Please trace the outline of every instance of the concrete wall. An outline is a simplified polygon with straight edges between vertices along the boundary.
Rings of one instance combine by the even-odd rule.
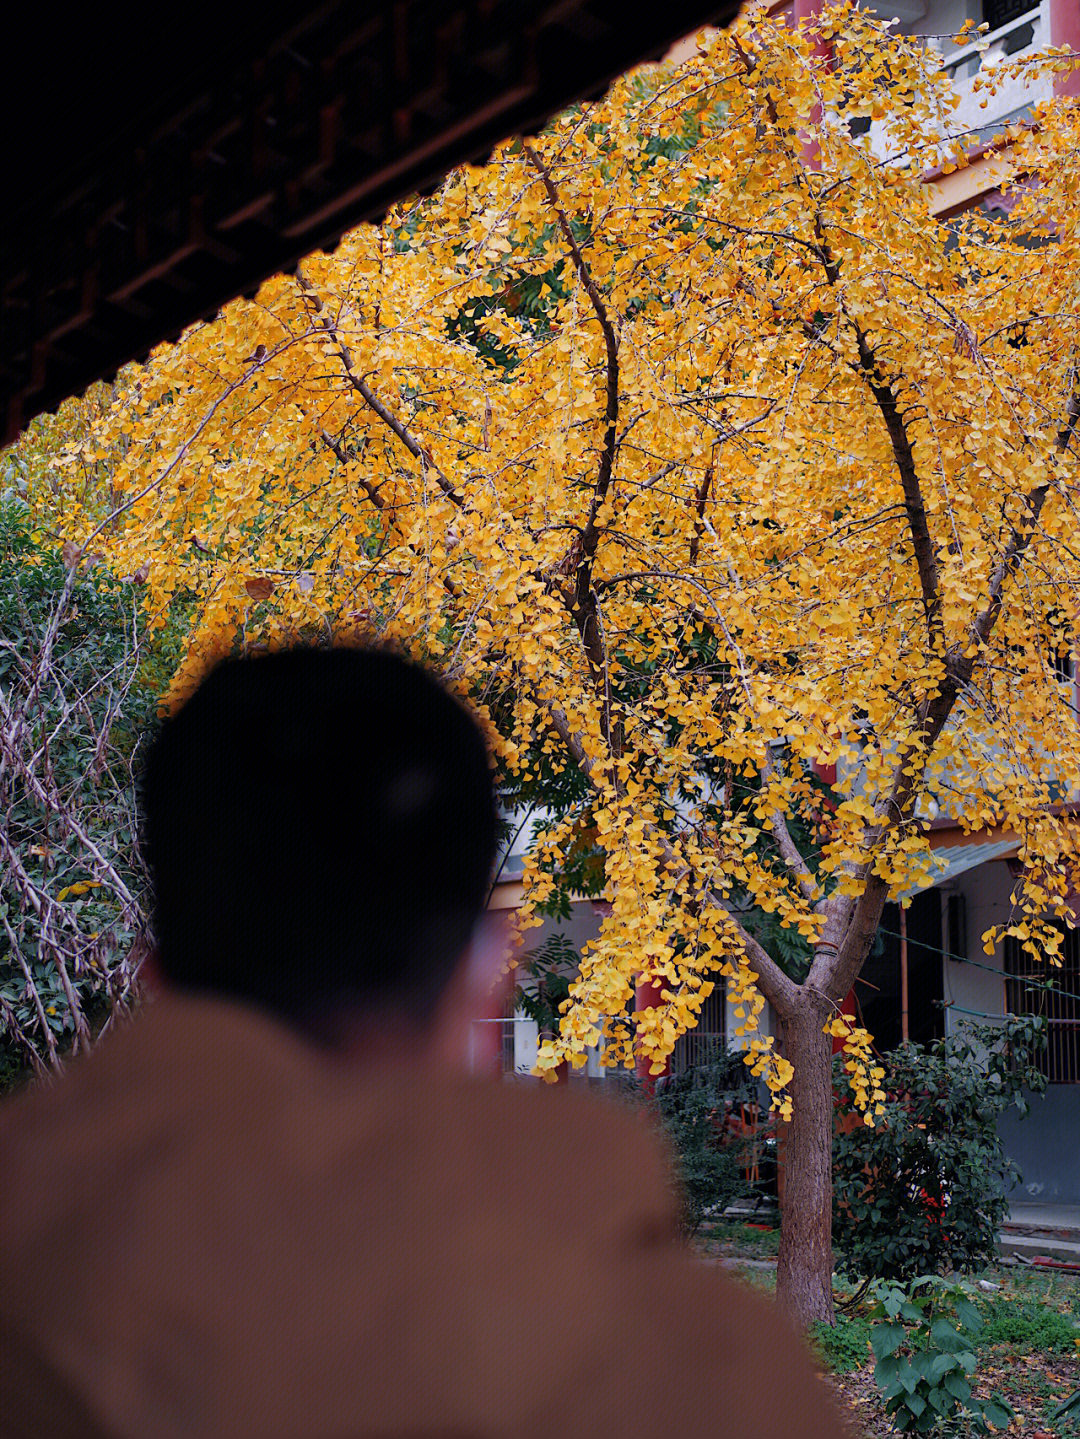
[[[1076,1205],[1080,1204],[1080,1145],[1076,1142],[1080,1131],[1080,1085],[1050,1085],[1043,1096],[1030,1096],[1031,1113],[1023,1120],[1014,1109],[1001,1117],[998,1128],[1006,1153],[1020,1168],[1022,1180],[1012,1197],[1017,1201]]]
[[[1000,1017],[1006,1012],[1002,948],[1000,944],[992,956],[984,954],[982,936],[993,925],[1001,923],[1007,918],[1012,881],[1007,862],[996,860],[966,872],[941,891],[943,897],[952,892],[963,894],[965,900],[966,930],[965,958],[976,962],[970,965],[946,959],[943,966],[943,988],[946,1007],[946,1032],[952,1032],[958,1022],[983,1016]]]

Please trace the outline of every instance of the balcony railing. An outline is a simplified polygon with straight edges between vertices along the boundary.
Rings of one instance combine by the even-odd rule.
[[[973,78],[978,72],[989,68],[1005,59],[1029,50],[1040,48],[1045,42],[1040,8],[1036,6],[981,37],[978,43],[965,47],[954,53],[943,55],[943,66],[956,83]]]

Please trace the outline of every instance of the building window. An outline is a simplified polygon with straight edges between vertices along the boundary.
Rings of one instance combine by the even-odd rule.
[[[722,1060],[726,1052],[726,988],[723,980],[717,979],[712,991],[703,1003],[697,1026],[677,1040],[671,1058],[671,1071],[677,1074]]]
[[[1006,1003],[1009,1011],[1016,1015],[1031,1014],[1044,1016],[1049,1024],[1047,1049],[1038,1062],[1051,1084],[1080,1084],[1080,932],[1066,929],[1063,940],[1061,967],[1055,967],[1045,960],[1036,960],[1022,950],[1019,941],[1010,936],[1005,943]]]

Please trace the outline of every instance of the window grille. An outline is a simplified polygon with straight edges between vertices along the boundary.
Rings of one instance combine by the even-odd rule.
[[[1080,932],[1066,929],[1063,938],[1061,967],[1053,965],[1047,960],[1036,960],[1022,950],[1019,941],[1010,936],[1005,941],[1006,1001],[1008,1010],[1014,1014],[1033,1014],[1045,1017],[1048,1023],[1047,1048],[1037,1062],[1051,1084],[1080,1084]]]
[[[671,1057],[671,1072],[683,1073],[690,1069],[714,1063],[723,1058],[726,1051],[726,1007],[724,982],[717,980],[713,990],[703,1003],[698,1023],[695,1028],[678,1039]]]
[[[992,32],[1014,20],[1031,12],[1038,12],[1040,6],[1032,4],[1032,0],[984,0],[984,8],[983,19]]]

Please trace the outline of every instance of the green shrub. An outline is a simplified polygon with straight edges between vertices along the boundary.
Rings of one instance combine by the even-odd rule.
[[[1036,1300],[997,1301],[991,1308],[985,1323],[983,1338],[985,1343],[1015,1345],[1026,1352],[1047,1351],[1074,1354],[1080,1330],[1072,1319],[1051,1306]]]
[[[618,1089],[620,1098],[642,1109],[661,1130],[671,1145],[675,1162],[674,1180],[681,1200],[680,1230],[685,1240],[694,1237],[709,1211],[722,1215],[724,1209],[739,1198],[758,1197],[761,1192],[747,1181],[746,1170],[754,1142],[763,1148],[761,1137],[754,1141],[725,1129],[724,1118],[736,1105],[757,1099],[757,1088],[739,1053],[730,1053],[719,1060],[658,1081],[652,1094],[636,1077],[623,1076]],[[779,1241],[762,1231],[762,1248]]]
[[[752,1141],[724,1130],[724,1117],[730,1107],[751,1096],[742,1059],[737,1055],[669,1078],[658,1084],[653,1102],[661,1124],[675,1148],[682,1201],[682,1232],[688,1238],[695,1234],[709,1209],[721,1212],[731,1203],[752,1193],[745,1174]]]
[[[1025,1091],[1042,1091],[1046,1082],[1034,1059],[1046,1039],[1043,1021],[1025,1016],[964,1028],[928,1047],[905,1044],[885,1056],[885,1112],[873,1127],[861,1123],[835,1136],[833,1164],[834,1196],[833,1234],[838,1268],[852,1274],[885,1279],[902,1279],[950,1270],[970,1270],[996,1257],[996,1234],[1008,1211],[1008,1194],[1020,1173],[1005,1155],[997,1131],[997,1119],[1011,1104],[1026,1113]],[[838,1057],[834,1067],[839,1116],[854,1112],[850,1080]]]
[[[821,1365],[832,1373],[843,1374],[861,1367],[871,1359],[870,1339],[872,1326],[869,1319],[860,1315],[839,1317],[834,1327],[822,1321],[815,1321],[810,1328],[812,1347]]]

